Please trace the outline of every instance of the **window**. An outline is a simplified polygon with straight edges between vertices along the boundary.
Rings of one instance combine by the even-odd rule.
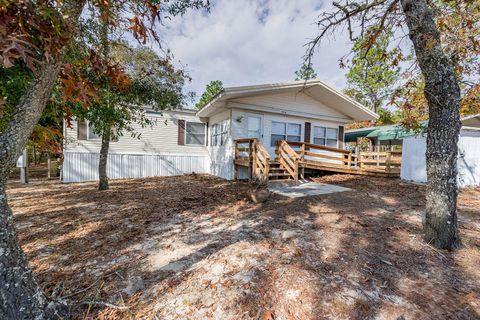
[[[211,138],[210,142],[211,146],[221,146],[225,145],[227,140],[228,134],[228,123],[229,122],[225,121],[222,123],[214,124],[211,128]]]
[[[271,136],[271,146],[275,146],[277,141],[281,140],[294,141],[301,141],[301,124],[288,123],[272,121]]]
[[[331,147],[337,147],[338,137],[338,128],[330,128],[314,126],[314,144],[323,145],[325,145]]]
[[[100,140],[101,138],[101,136],[95,133],[95,130],[94,125],[88,122],[87,121],[88,131],[88,140]]]
[[[298,142],[301,140],[301,125],[299,124],[294,124],[288,123],[287,126],[287,141],[291,141]]]
[[[185,131],[186,139],[185,141],[187,145],[205,145],[205,126],[203,123],[187,122],[186,123],[186,129]]]

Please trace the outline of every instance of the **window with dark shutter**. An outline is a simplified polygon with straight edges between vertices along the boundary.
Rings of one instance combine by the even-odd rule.
[[[185,120],[178,120],[178,145],[185,145]]]
[[[77,123],[78,124],[77,129],[77,139],[80,140],[87,140],[87,134],[88,130],[86,121],[78,120]]]

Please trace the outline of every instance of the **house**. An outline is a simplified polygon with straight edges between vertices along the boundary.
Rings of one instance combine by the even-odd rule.
[[[140,139],[124,136],[111,142],[107,168],[107,174],[110,179],[178,175],[192,172],[201,173],[209,173],[226,179],[245,178],[259,167],[241,168],[237,173],[234,157],[247,149],[238,147],[238,139],[247,139],[255,150],[264,149],[269,158],[275,159],[279,142],[284,141],[295,143],[310,143],[322,152],[338,152],[343,158],[344,125],[355,121],[376,120],[378,115],[319,80],[313,80],[226,88],[217,94],[215,98],[201,110],[182,109],[170,111],[156,112],[152,110],[145,110],[146,114],[156,122],[155,126],[142,128],[138,125],[136,129],[140,135]],[[94,133],[88,123],[74,121],[71,128],[64,127],[64,161],[62,169],[63,182],[78,182],[98,179],[98,165],[101,140]],[[340,160],[341,165],[348,160]]]
[[[422,183],[427,182],[426,167],[426,133],[415,134],[414,132],[405,129],[398,125],[391,125],[387,126],[381,126],[351,130],[347,130],[345,134],[345,143],[354,143],[360,138],[368,139],[371,150],[391,150],[392,146],[397,146],[401,149],[402,155],[400,177],[404,180]],[[458,185],[461,187],[480,185],[480,115],[473,115],[461,119],[462,126],[458,144],[459,152],[457,165],[458,167]]]

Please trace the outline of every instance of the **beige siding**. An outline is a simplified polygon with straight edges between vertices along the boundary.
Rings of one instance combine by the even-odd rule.
[[[167,154],[190,155],[208,155],[207,147],[195,145],[178,145],[178,119],[195,122],[201,122],[196,116],[190,113],[178,112],[164,112],[163,115],[157,114],[148,114],[152,119],[157,121],[153,127],[148,126],[144,128],[137,124],[134,124],[136,131],[141,134],[139,138],[132,138],[128,133],[124,136],[119,138],[117,142],[111,142],[109,152],[113,154]],[[65,152],[80,152],[99,153],[101,144],[101,140],[77,140],[77,122],[73,121],[73,128],[65,128]]]
[[[263,112],[284,113],[291,115],[301,116],[311,118],[321,118],[336,121],[348,122],[352,121],[349,117],[333,109],[321,102],[310,97],[306,94],[298,92],[294,92],[292,93],[286,93],[256,96],[245,98],[231,100],[229,103],[232,107],[254,110]]]

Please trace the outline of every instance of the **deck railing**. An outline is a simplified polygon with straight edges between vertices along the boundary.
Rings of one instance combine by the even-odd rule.
[[[359,171],[367,173],[370,172],[374,173],[397,174],[400,172],[401,158],[401,152],[397,151],[369,152],[360,152],[357,154],[347,150],[324,146],[309,143],[288,141],[287,144],[297,149],[296,153],[300,156],[300,164],[302,171],[306,168],[317,169],[324,169],[333,168],[341,170],[345,172],[359,173]]]
[[[273,171],[280,170],[287,176],[298,182],[299,178],[304,178],[305,169],[321,170],[344,173],[389,176],[396,176],[400,173],[401,159],[401,152],[397,151],[386,151],[376,152],[372,151],[355,153],[351,151],[309,143],[280,140],[276,142],[275,161],[271,161],[268,152],[258,140],[254,138],[249,138],[245,139],[239,139],[234,141],[234,179],[238,178],[238,166],[244,166],[248,167],[250,179],[255,179],[263,182],[267,181],[272,176],[279,176]],[[271,170],[271,165],[280,166]]]
[[[283,140],[276,141],[276,153],[277,159],[281,167],[285,169],[288,172],[295,182],[298,182],[299,176],[299,163],[300,157],[297,153],[287,142]]]
[[[238,176],[238,170],[237,165],[248,166],[250,172],[249,173],[250,178],[260,180],[258,181],[264,182],[268,180],[270,161],[270,157],[268,152],[256,138],[247,138],[243,139],[238,139],[234,141],[234,179],[236,180]]]

